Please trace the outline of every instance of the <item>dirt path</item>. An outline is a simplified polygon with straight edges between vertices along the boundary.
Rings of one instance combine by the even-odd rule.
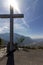
[[[15,54],[15,58],[14,56],[15,61],[15,65],[43,65],[43,50],[29,50],[29,52],[21,51],[16,51]],[[6,65],[7,61],[7,57],[5,58],[1,61],[0,60],[0,65]]]

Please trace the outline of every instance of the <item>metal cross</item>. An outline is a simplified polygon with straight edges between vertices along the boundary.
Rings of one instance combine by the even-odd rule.
[[[12,49],[13,37],[13,18],[23,18],[25,16],[22,14],[13,14],[13,9],[10,5],[10,14],[2,14],[1,13],[0,18],[10,18],[10,51]]]

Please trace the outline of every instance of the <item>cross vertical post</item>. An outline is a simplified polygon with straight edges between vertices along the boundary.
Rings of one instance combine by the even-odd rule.
[[[10,17],[11,15],[10,20],[10,49],[11,51],[13,47],[12,43],[13,45],[13,18],[12,17],[13,13],[13,9],[10,5]]]

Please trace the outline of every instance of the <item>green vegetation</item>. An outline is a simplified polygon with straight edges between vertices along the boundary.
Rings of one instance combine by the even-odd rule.
[[[0,45],[3,45],[3,41],[0,37]]]
[[[30,48],[32,50],[43,49],[43,46],[36,46],[38,47],[30,46],[20,46],[18,47],[23,48],[23,51],[27,51],[28,52]]]
[[[23,42],[24,40],[25,39],[21,37],[20,40],[20,42]]]
[[[38,46],[38,49],[43,49],[43,46]]]
[[[0,38],[0,48],[6,47],[4,45],[4,40]]]
[[[17,41],[20,43],[22,43],[24,40],[24,38],[22,37]]]

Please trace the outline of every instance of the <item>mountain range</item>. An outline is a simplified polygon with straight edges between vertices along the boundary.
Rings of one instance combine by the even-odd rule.
[[[25,36],[14,33],[13,36],[14,41],[13,39],[14,44],[15,43],[19,43],[17,44],[25,46],[32,45],[36,45],[37,46],[38,45],[43,45],[43,39],[33,39],[29,37],[25,37]],[[3,33],[5,34],[0,34],[0,38],[5,39],[3,40],[7,41],[7,44],[10,40],[10,34],[8,33]],[[20,43],[20,39],[25,39],[21,42]],[[39,42],[40,42],[40,43],[39,44]],[[41,43],[42,41],[42,44]]]

